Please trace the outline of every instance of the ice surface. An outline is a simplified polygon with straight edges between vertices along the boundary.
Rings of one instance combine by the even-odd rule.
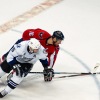
[[[22,33],[25,29],[32,28],[41,28],[46,30],[51,33],[51,35],[54,30],[60,30],[64,33],[65,37],[65,39],[62,44],[61,47],[62,48],[58,55],[57,61],[56,62],[54,66],[54,70],[56,71],[75,72],[86,72],[91,71],[97,62],[100,62],[100,0],[61,0],[63,1],[47,9],[33,17],[29,19],[25,22],[10,29],[4,33],[0,34],[0,56],[8,50],[14,44],[16,40],[20,38]],[[5,100],[25,100],[23,99],[31,100],[100,100],[100,75],[92,76],[83,76],[70,78],[56,79],[55,79],[51,82],[47,82],[47,83],[43,81],[43,77],[35,75],[29,75],[17,88],[4,98],[2,99]],[[43,0],[9,0],[9,2],[6,0],[0,0],[0,5],[1,9],[0,10],[1,14],[0,19],[0,25],[25,12],[29,10],[33,7],[46,0]],[[34,67],[32,71],[42,71],[43,69],[40,63],[41,62],[37,62]],[[5,85],[1,82],[0,83],[0,90],[4,89]],[[5,76],[2,80],[4,82],[5,80]]]

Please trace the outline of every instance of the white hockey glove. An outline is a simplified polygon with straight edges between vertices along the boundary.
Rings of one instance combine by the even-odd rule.
[[[24,72],[20,64],[17,64],[13,66],[13,70],[15,71],[17,76],[22,77],[24,73]]]
[[[44,76],[44,81],[47,81],[45,82],[50,81],[52,80],[52,77],[54,77],[54,70],[51,68],[46,68],[43,70]]]

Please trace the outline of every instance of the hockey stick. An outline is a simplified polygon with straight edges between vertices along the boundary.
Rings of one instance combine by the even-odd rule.
[[[66,76],[62,76],[56,77],[54,78],[61,78],[74,77],[80,76],[93,75],[100,74],[100,72],[98,73],[83,73],[70,75]]]
[[[96,64],[92,71],[90,72],[54,72],[54,74],[74,74],[87,75],[96,74],[100,74],[100,72],[95,73],[97,72],[96,71],[100,65],[100,63],[96,63]],[[35,74],[45,74],[42,72],[30,72],[28,73]]]
[[[54,79],[57,78],[61,78],[74,77],[80,76],[93,75],[100,74],[100,72],[94,73],[89,72],[87,73],[82,73],[70,72],[58,72],[60,73],[56,72],[53,74],[70,74],[72,75],[67,75],[61,76],[53,77]],[[39,74],[43,74],[43,72],[31,72],[31,74],[37,74],[35,73]]]
[[[73,72],[69,74],[75,74],[73,75],[64,76],[56,77],[54,78],[62,78],[71,77],[82,76],[89,75],[93,75],[100,74],[100,72],[96,72],[96,71],[100,65],[100,63],[96,63],[96,64],[92,71],[91,72],[83,73],[73,73]]]
[[[53,78],[61,78],[74,77],[79,76],[92,75],[100,74],[100,72],[96,72],[96,71],[100,65],[99,63],[97,63],[91,72],[54,72],[54,74],[66,74],[66,77],[65,75],[63,76],[58,76]],[[29,74],[45,74],[42,72],[29,72]],[[10,75],[9,73],[7,81],[8,80],[9,80],[11,73]],[[69,75],[68,76],[68,74],[69,74]]]
[[[89,75],[93,75],[100,74],[100,72],[96,72],[96,71],[100,65],[100,63],[97,63],[91,72],[54,72],[54,74],[71,74],[73,75],[64,76],[56,77],[54,78],[59,78],[72,77],[80,76]],[[45,74],[42,72],[30,72],[28,73],[35,74]]]
[[[96,63],[96,64],[91,72],[54,72],[54,74],[96,74],[100,74],[100,72],[98,72],[96,73],[97,69],[100,67],[100,63]],[[45,74],[42,72],[30,72],[28,73],[39,74]]]
[[[81,75],[90,75],[93,74],[91,75],[96,74],[100,74],[100,72],[95,73],[89,72],[54,72],[54,74],[73,74],[78,75],[76,74]],[[42,72],[28,72],[31,74],[45,74]]]

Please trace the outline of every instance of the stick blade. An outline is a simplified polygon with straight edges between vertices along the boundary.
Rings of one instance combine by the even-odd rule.
[[[95,73],[99,67],[100,65],[100,63],[96,63],[96,64],[91,72],[91,73]]]

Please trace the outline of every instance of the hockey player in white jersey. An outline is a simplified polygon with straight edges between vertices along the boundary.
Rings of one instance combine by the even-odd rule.
[[[5,61],[1,63],[0,68],[0,77],[1,77],[7,73],[10,73],[12,69],[13,70],[14,70],[13,76],[9,81],[6,86],[5,89],[0,92],[0,98],[4,97],[6,95],[11,92],[11,91],[17,87],[23,79],[28,73],[32,68],[34,64],[35,64],[37,60],[40,60],[41,61],[44,68],[45,76],[48,76],[44,78],[48,78],[46,80],[50,81],[48,80],[53,77],[54,71],[53,73],[53,69],[48,67],[47,54],[45,51],[45,50],[41,45],[39,41],[33,38],[34,39],[29,39],[31,40],[24,41],[18,44],[15,44],[11,50],[10,51],[8,55],[6,60]]]

